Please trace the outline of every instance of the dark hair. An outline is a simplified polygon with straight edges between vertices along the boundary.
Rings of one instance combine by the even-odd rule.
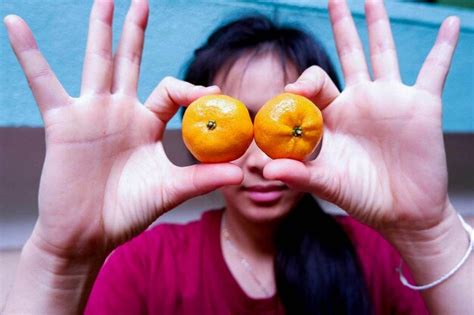
[[[185,74],[184,80],[194,84],[207,86],[211,84],[218,71],[224,68],[230,69],[235,61],[244,54],[252,52],[256,54],[260,52],[272,51],[278,54],[282,65],[285,69],[288,61],[292,62],[299,74],[312,65],[317,65],[324,69],[339,88],[340,86],[335,70],[327,54],[322,47],[320,43],[301,30],[289,27],[278,27],[267,18],[263,16],[250,16],[229,23],[215,30],[204,45],[196,49]]]
[[[355,251],[352,244],[345,232],[332,216],[324,212],[320,206],[310,194],[306,194],[295,209],[293,209],[281,225],[276,236],[276,246],[278,250],[275,263],[276,282],[280,297],[288,314],[308,315],[313,314],[372,314],[371,304]]]
[[[368,314],[372,313],[367,290],[354,248],[347,235],[333,217],[325,213],[311,195],[307,193],[281,224],[275,238],[277,253],[275,260],[275,274],[278,293],[287,314]],[[251,16],[234,21],[219,28],[212,34],[204,45],[196,50],[185,75],[185,80],[196,85],[210,85],[219,70],[231,67],[237,59],[247,53],[273,52],[278,54],[282,67],[286,70],[287,63],[292,62],[299,74],[312,65],[318,65],[326,71],[337,85],[339,84],[336,74],[327,54],[321,45],[304,31],[289,27],[278,27],[264,16]]]

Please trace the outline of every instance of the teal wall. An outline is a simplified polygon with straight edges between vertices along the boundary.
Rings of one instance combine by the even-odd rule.
[[[224,21],[242,14],[259,12],[270,16],[283,23],[296,23],[317,35],[329,51],[337,64],[337,59],[326,7],[326,1],[288,0],[247,1],[243,0],[196,0],[192,1],[174,0],[151,0],[150,16],[146,39],[139,90],[140,99],[144,100],[158,82],[166,75],[180,76],[185,62],[197,46],[202,43],[210,32]],[[460,41],[447,82],[444,97],[444,132],[474,132],[474,11],[443,6],[387,1],[387,5],[397,45],[403,79],[408,85],[413,83],[424,59],[434,41],[440,23],[448,14],[461,16],[462,25]],[[92,1],[72,0],[0,0],[0,17],[13,13],[21,16],[29,23],[46,58],[69,93],[74,96],[79,94],[82,62],[86,40],[88,16]],[[21,70],[9,46],[5,28],[0,27],[0,127],[14,127],[18,126],[37,127],[42,125],[40,116]],[[363,41],[367,43],[362,1],[351,1],[351,7]],[[129,1],[116,0],[114,27],[116,44]],[[179,120],[175,117],[169,127],[179,128]]]

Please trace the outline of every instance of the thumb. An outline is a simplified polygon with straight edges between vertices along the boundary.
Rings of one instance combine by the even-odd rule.
[[[304,162],[288,159],[275,159],[266,165],[263,172],[265,178],[272,180],[278,180],[283,182],[293,189],[312,193],[326,200],[330,201],[332,195],[330,187],[331,186],[327,174],[321,164],[317,160],[308,162]]]
[[[325,109],[330,104],[338,97],[340,93],[336,85],[325,71],[321,68],[317,66],[311,66],[303,72],[300,76],[294,83],[288,84],[285,88],[285,92],[295,93],[306,97],[313,101],[321,110]]]
[[[176,177],[180,179],[178,183],[175,184],[174,191],[176,192],[175,196],[179,196],[175,203],[176,204],[183,202],[188,199],[207,193],[226,185],[237,185],[241,183],[243,179],[243,174],[241,168],[235,165],[228,163],[219,163],[217,164],[200,164],[178,168],[178,173]]]
[[[273,180],[279,180],[283,182],[292,188],[298,190],[309,191],[311,188],[311,173],[307,164],[296,160],[288,159],[276,159],[269,162],[265,167],[263,171],[263,174],[266,179]]]

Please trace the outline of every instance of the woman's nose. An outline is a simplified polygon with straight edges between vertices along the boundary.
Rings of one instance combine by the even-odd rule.
[[[245,167],[249,169],[250,171],[255,172],[261,174],[263,173],[263,169],[268,162],[272,159],[264,153],[256,144],[254,140],[248,149],[246,153],[246,156]]]

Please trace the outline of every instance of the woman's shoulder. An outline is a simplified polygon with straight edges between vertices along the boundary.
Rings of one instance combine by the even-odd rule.
[[[88,310],[90,314],[116,313],[127,314],[144,313],[143,306],[155,310],[165,310],[164,313],[173,314],[172,310],[184,290],[192,290],[200,283],[195,278],[199,275],[198,268],[203,254],[202,249],[202,240],[211,238],[213,229],[218,228],[221,212],[216,210],[212,210],[203,213],[199,219],[188,223],[161,223],[157,224],[115,249],[102,267],[96,281],[89,301]],[[160,292],[160,300],[155,297],[156,292]],[[148,298],[153,295],[152,299]]]
[[[209,210],[202,213],[199,219],[184,223],[157,223],[130,241],[130,245],[136,246],[140,246],[142,245],[148,248],[154,245],[167,244],[168,246],[181,248],[188,243],[197,241],[208,233],[216,228],[219,224],[222,213],[222,210]]]
[[[199,219],[186,223],[158,223],[135,237],[116,248],[109,256],[102,269],[113,270],[117,269],[117,272],[109,272],[115,274],[126,267],[128,273],[141,274],[147,273],[152,274],[161,270],[171,270],[176,269],[178,264],[186,264],[192,260],[198,259],[203,240],[211,238],[208,234],[217,228],[222,214],[220,210],[210,210],[203,213]]]

